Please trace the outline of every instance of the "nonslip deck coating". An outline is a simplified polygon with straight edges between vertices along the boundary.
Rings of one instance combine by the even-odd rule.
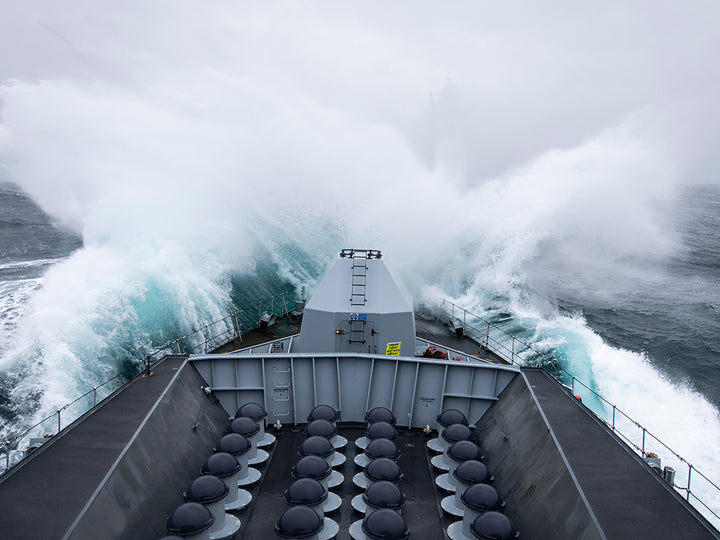
[[[426,447],[427,438],[422,433],[401,431],[396,442],[402,454],[398,462],[404,475],[400,486],[408,501],[402,514],[411,531],[411,538],[444,539],[445,535],[444,529],[450,522],[442,518],[438,504],[437,489],[434,484],[434,475],[431,474]],[[279,434],[274,454],[267,468],[261,485],[255,494],[256,500],[250,514],[243,514],[239,516],[243,523],[243,539],[276,538],[273,527],[287,507],[282,495],[293,481],[290,471],[299,458],[297,451],[304,439],[302,429],[293,429]],[[339,488],[331,490],[342,498],[342,505],[338,511],[328,516],[341,526],[337,539],[349,539],[348,530],[351,524],[363,517],[352,510],[351,499],[362,492],[352,482],[353,475],[362,470],[355,465],[353,460],[358,451],[352,441],[364,435],[365,428],[355,427],[343,427],[338,432],[349,441],[344,453],[347,459],[344,465],[337,470],[344,474],[345,480]]]
[[[11,471],[0,481],[0,537],[7,539],[39,538],[46,539],[61,538],[66,532],[145,418],[150,409],[186,360],[185,356],[170,356],[153,368],[153,376],[137,378],[82,421],[64,432],[46,448],[41,448],[34,457]]]
[[[607,539],[708,539],[717,538],[703,524],[700,518],[696,517],[656,474],[648,470],[627,447],[618,443],[604,426],[542,369],[526,369],[522,371],[559,444]]]

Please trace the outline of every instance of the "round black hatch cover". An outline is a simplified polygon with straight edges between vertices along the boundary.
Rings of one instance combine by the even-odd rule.
[[[310,455],[301,458],[295,465],[292,470],[292,477],[297,479],[302,478],[322,479],[330,476],[332,471],[330,466],[325,459],[318,456]]]
[[[293,506],[285,511],[278,521],[275,526],[275,531],[281,538],[304,539],[315,535],[323,528],[323,519],[313,510],[306,506]]]
[[[387,508],[395,510],[401,510],[405,505],[406,500],[404,495],[397,484],[387,481],[380,481],[372,484],[363,494],[362,498],[365,503],[376,508]]]
[[[377,458],[370,462],[365,469],[365,475],[373,481],[383,481],[398,482],[402,479],[403,475],[400,468],[396,462],[388,458]]]
[[[313,506],[324,502],[328,497],[328,492],[317,480],[310,478],[302,478],[293,482],[284,494],[285,502],[289,505],[300,505]]]
[[[499,512],[489,511],[478,516],[470,526],[470,532],[477,538],[482,539],[509,540],[519,537],[518,532],[507,517]]]
[[[183,504],[176,508],[168,518],[165,527],[166,532],[185,536],[202,532],[212,526],[214,519],[210,511],[204,505],[194,502],[189,502]]]
[[[366,436],[372,440],[380,438],[385,438],[394,441],[399,436],[394,426],[387,422],[379,421],[369,425],[366,431]]]
[[[248,402],[241,406],[236,412],[235,417],[248,417],[256,421],[258,421],[266,417],[267,413],[262,405],[258,403],[254,402]]]
[[[205,475],[209,474],[222,478],[230,476],[239,471],[241,467],[236,458],[230,454],[225,452],[219,452],[209,457],[207,461],[203,465],[201,469],[201,474]]]
[[[480,512],[493,511],[499,510],[502,506],[502,502],[495,488],[485,483],[479,483],[471,486],[461,495],[461,500],[467,507]]]
[[[480,461],[484,459],[484,456],[479,446],[470,440],[463,440],[455,443],[449,447],[447,452],[449,457],[450,457],[456,461],[460,461],[475,460]]]
[[[453,474],[457,480],[467,485],[470,485],[478,483],[487,483],[492,481],[492,477],[484,464],[475,460],[469,460],[458,465]]]
[[[324,458],[330,457],[335,451],[333,446],[328,439],[321,436],[311,436],[304,440],[298,450],[298,454],[302,456],[314,455]]]
[[[184,494],[184,497],[190,502],[197,502],[203,504],[209,504],[222,499],[228,494],[229,488],[221,479],[213,475],[204,475],[195,479]]]
[[[388,439],[380,438],[372,441],[368,444],[365,450],[365,453],[371,460],[379,458],[389,458],[393,460],[399,459],[400,453],[395,443]]]
[[[410,532],[403,518],[398,512],[388,509],[381,509],[373,512],[364,519],[362,523],[362,530],[369,539],[374,540],[404,540],[410,537]]]
[[[339,418],[339,413],[332,407],[328,405],[319,405],[311,410],[307,418],[307,422],[311,422],[315,420],[325,420],[331,422],[336,422]]]
[[[252,449],[252,445],[244,436],[237,433],[229,433],[222,437],[218,445],[218,450],[220,451],[229,453],[233,455],[241,455],[247,453]]]
[[[459,424],[468,425],[468,421],[464,414],[460,411],[456,409],[447,409],[437,416],[437,422],[441,425],[445,427],[449,426],[453,424]]]
[[[254,420],[248,417],[238,417],[231,422],[231,426],[230,428],[231,432],[240,434],[246,437],[251,437],[260,431],[260,427],[258,423]]]
[[[305,434],[307,437],[316,436],[324,437],[328,439],[334,437],[337,433],[337,427],[330,422],[324,419],[318,419],[310,422],[305,429]]]
[[[444,429],[441,434],[442,438],[451,443],[455,443],[459,441],[468,440],[472,441],[476,440],[476,436],[468,426],[458,423],[457,424],[453,424]]]
[[[396,418],[390,409],[383,407],[375,407],[366,413],[365,420],[370,424],[381,421],[386,422],[392,425],[396,425]]]

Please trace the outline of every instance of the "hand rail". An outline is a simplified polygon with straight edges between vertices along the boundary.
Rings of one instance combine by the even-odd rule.
[[[153,365],[167,354],[197,353],[202,351],[206,353],[212,349],[232,339],[242,339],[242,332],[244,323],[249,328],[256,328],[259,324],[259,319],[255,320],[251,312],[240,309],[222,318],[211,322],[189,333],[170,341],[148,353],[143,360],[137,362],[128,370],[117,373],[71,401],[61,406],[53,413],[40,420],[17,435],[3,442],[0,447],[5,449],[4,462],[4,469],[0,469],[0,474],[4,473],[23,458],[14,463],[10,463],[11,450],[33,431],[50,420],[57,419],[56,433],[43,435],[46,438],[54,436],[64,429],[62,423],[62,412],[92,394],[92,405],[84,409],[75,418],[95,408],[113,392],[111,390],[102,400],[98,401],[98,390],[119,379],[126,383],[132,381],[144,372],[148,372]],[[287,291],[278,295],[281,300],[279,317],[285,316],[290,313],[285,297],[291,293]],[[212,334],[212,327],[221,323],[225,323],[217,333]],[[268,300],[273,308],[275,296]],[[193,344],[193,340],[200,335],[203,337]],[[233,326],[230,330],[227,325]]]
[[[670,484],[677,490],[685,493],[686,499],[691,505],[695,501],[699,502],[716,519],[720,520],[720,514],[710,507],[691,490],[691,481],[694,473],[702,478],[710,489],[720,494],[720,487],[703,474],[682,456],[649,431],[642,425],[590,387],[562,367],[557,360],[549,357],[501,328],[495,323],[489,321],[449,301],[444,299],[440,309],[452,320],[460,320],[455,314],[455,310],[462,310],[463,317],[462,322],[464,332],[503,359],[513,364],[519,354],[516,350],[516,343],[524,347],[524,353],[530,351],[532,356],[536,356],[535,367],[541,368],[575,395],[575,383],[580,385],[595,396],[603,403],[611,407],[612,413],[611,420],[604,419],[596,412],[583,403],[587,410],[606,425],[630,447],[644,458],[650,453],[646,451],[648,436],[653,439],[676,459],[688,467],[688,472],[686,485],[678,485],[674,481]],[[627,420],[627,424],[635,426],[640,429],[641,441],[639,445],[628,435],[620,430],[615,419],[618,412]],[[497,339],[490,337],[491,329],[510,339],[512,344],[509,348]],[[570,387],[558,377],[547,369],[547,365],[552,365],[560,373],[564,374],[570,383]],[[466,322],[468,315],[486,324],[481,330]],[[445,311],[445,303],[453,307],[451,312]],[[509,359],[506,352],[510,352]]]
[[[520,344],[523,348],[522,353],[529,351],[537,358],[535,365],[540,366],[541,360],[549,360],[546,355],[532,347],[520,339],[499,327],[497,323],[491,322],[461,307],[444,298],[440,308],[450,319],[459,321],[459,317],[456,317],[455,310],[461,311],[463,316],[462,321],[463,328],[465,333],[473,338],[484,347],[489,349],[504,360],[511,364],[515,364],[516,358],[521,356],[521,351],[516,347]],[[483,322],[484,326],[482,329],[476,328],[471,324],[467,323],[468,316]],[[506,345],[496,336],[491,336],[491,330],[496,333],[510,340],[510,348]],[[445,303],[452,307],[452,312],[444,311]]]

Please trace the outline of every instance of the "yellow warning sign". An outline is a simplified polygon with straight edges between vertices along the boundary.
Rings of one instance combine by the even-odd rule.
[[[396,342],[398,343],[388,343],[386,347],[386,355],[389,356],[400,356],[401,342]]]

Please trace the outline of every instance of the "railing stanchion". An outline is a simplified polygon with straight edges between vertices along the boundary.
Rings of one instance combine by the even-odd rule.
[[[690,502],[691,490],[690,486],[691,480],[691,475],[693,467],[693,465],[692,464],[688,464],[688,469],[687,490],[687,501]]]
[[[490,322],[487,322],[487,326],[485,343],[485,347],[488,348],[489,346],[489,338],[490,326]]]
[[[573,395],[574,397],[575,393],[575,387],[574,389],[575,381],[575,376],[572,376],[571,387],[571,392]]]
[[[9,456],[10,450],[9,441],[5,443],[6,457],[6,470],[9,470]]]
[[[515,348],[515,342],[516,338],[513,336],[512,340],[511,359],[511,364],[514,364]]]
[[[615,429],[615,419],[616,409],[616,405],[613,405],[612,418],[612,426],[613,432]]]
[[[646,432],[646,428],[642,427],[642,445],[641,452],[643,457],[645,457],[645,444]]]
[[[93,407],[95,407],[97,402],[96,397],[97,399],[97,391],[96,393],[97,387],[93,387]]]
[[[58,428],[58,433],[60,433],[61,429],[61,409],[59,409],[57,410]]]

